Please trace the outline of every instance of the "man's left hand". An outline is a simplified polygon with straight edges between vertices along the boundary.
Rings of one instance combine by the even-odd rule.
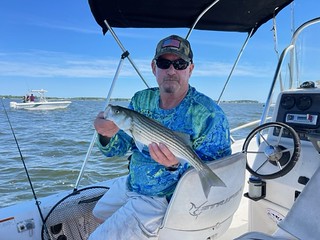
[[[158,143],[152,143],[147,147],[149,147],[149,151],[152,158],[159,163],[167,167],[170,167],[178,164],[179,162],[177,158],[174,155],[167,147],[165,144],[161,143],[157,144]]]

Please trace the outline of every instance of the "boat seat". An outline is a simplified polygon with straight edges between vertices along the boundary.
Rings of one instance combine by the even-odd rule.
[[[239,152],[209,163],[208,165],[225,183],[227,187],[212,187],[207,199],[205,197],[197,171],[193,168],[190,169],[181,177],[170,202],[159,233],[159,239],[163,240],[172,239],[170,240],[179,239],[189,240],[206,239],[215,239],[223,234],[229,227],[231,223],[233,215],[238,208],[241,200],[245,181],[246,162],[244,153]]]
[[[320,221],[320,206],[319,202],[320,190],[320,167],[319,167],[309,181],[302,191],[285,218],[278,224],[279,228],[280,228],[294,236],[298,239],[309,239],[307,240],[319,239],[320,233],[319,223]]]

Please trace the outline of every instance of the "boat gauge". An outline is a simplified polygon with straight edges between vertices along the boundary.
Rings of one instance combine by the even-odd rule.
[[[295,104],[295,98],[292,96],[286,95],[288,96],[283,96],[281,100],[280,105],[285,109],[291,109]]]
[[[298,98],[296,105],[298,109],[304,111],[302,110],[306,110],[310,108],[312,104],[312,100],[310,96],[300,96],[302,97]]]

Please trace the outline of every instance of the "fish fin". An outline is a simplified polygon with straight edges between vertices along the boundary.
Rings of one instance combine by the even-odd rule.
[[[184,164],[189,162],[183,158],[177,157],[176,157],[181,164]]]
[[[134,141],[136,146],[140,152],[142,152],[145,145],[146,144],[144,144],[141,142],[137,141],[137,140],[134,136],[130,130],[123,131],[125,132],[125,133],[129,135],[129,136],[133,138]]]
[[[226,187],[225,183],[207,166],[202,169],[202,170],[198,172],[199,176],[202,186],[206,198],[208,198],[209,192],[210,194],[211,187],[215,186],[222,187]]]
[[[124,132],[134,139],[132,132],[129,130],[123,130]]]
[[[178,132],[174,132],[186,145],[191,146],[192,146],[191,140],[190,139],[190,135],[186,134],[187,133]]]
[[[140,142],[135,140],[136,147],[138,148],[140,152],[143,152],[143,149],[145,146],[146,145]]]

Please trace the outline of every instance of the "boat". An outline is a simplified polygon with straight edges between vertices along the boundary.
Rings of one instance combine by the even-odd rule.
[[[209,167],[227,184],[225,188],[213,187],[208,197],[204,196],[195,169],[191,168],[181,177],[167,210],[159,234],[159,239],[209,240],[218,239],[298,239],[307,240],[319,238],[320,232],[318,199],[320,195],[320,101],[319,72],[313,71],[319,63],[319,41],[312,34],[319,32],[320,18],[315,18],[302,24],[294,33],[291,40],[283,50],[279,58],[270,87],[266,92],[266,99],[260,120],[249,122],[230,131],[232,135],[243,128],[255,126],[246,138],[237,140],[232,138],[232,155],[209,163]],[[113,27],[153,28],[168,27],[179,27],[190,28],[189,35],[193,29],[219,31],[235,31],[247,33],[248,37],[240,51],[242,52],[250,39],[261,25],[273,18],[284,8],[290,4],[293,0],[217,1],[212,2],[204,0],[191,1],[153,1],[149,5],[143,0],[114,2],[99,0],[88,0],[93,15],[104,34],[111,33],[123,52],[106,100],[107,106],[123,62],[126,58],[135,66],[129,54],[115,33]],[[48,239],[87,239],[90,234],[98,225],[94,220],[91,212],[98,199],[108,190],[114,179],[101,182],[78,189],[91,150],[97,135],[95,131],[74,188],[67,191],[54,194],[38,200],[34,194],[35,199],[0,209],[0,234],[9,240]],[[183,9],[177,13],[176,9]],[[230,79],[225,80],[227,85]],[[239,61],[237,57],[235,64]]]
[[[14,101],[10,102],[10,107],[14,109],[35,110],[48,110],[63,109],[68,107],[71,103],[71,101],[48,101],[45,96],[46,91],[48,90],[41,89],[39,90],[31,90],[29,94],[25,97],[23,98],[23,102],[16,102]],[[37,96],[33,96],[36,94]],[[35,97],[31,98],[31,96]]]

